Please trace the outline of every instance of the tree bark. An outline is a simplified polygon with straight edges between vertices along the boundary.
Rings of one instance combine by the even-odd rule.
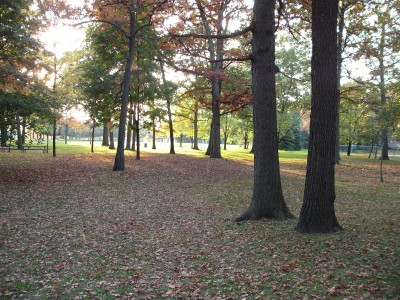
[[[171,104],[171,97],[169,89],[168,91],[167,89],[166,94],[167,109],[168,115],[169,132],[170,142],[170,154],[175,154],[174,145],[173,123],[172,119]],[[160,59],[160,66],[162,75],[163,83],[167,88],[167,83],[165,75],[164,66],[162,61]]]
[[[107,126],[107,123],[104,123],[103,127],[103,131],[102,146],[108,146],[110,145],[109,140],[109,133],[108,135],[109,130]]]
[[[140,154],[141,156],[140,147],[140,129],[139,124],[140,126],[139,115],[140,115],[139,104],[137,106],[137,116],[135,124],[136,128],[136,159],[139,160],[140,160]]]
[[[8,140],[7,133],[7,128],[6,126],[2,124],[0,127],[1,135],[1,145],[2,147],[6,147],[7,143],[7,138]]]
[[[346,7],[342,6],[338,12],[338,29],[337,44],[338,42],[337,51],[337,72],[338,74],[337,81],[338,103],[337,108],[338,110],[336,120],[336,126],[337,130],[336,133],[335,160],[335,164],[339,164],[341,159],[340,156],[340,119],[339,115],[340,109],[340,99],[341,81],[343,61],[343,43],[345,23],[345,19]]]
[[[352,142],[350,139],[348,142],[347,156],[350,156],[351,154]]]
[[[68,128],[69,130],[68,124],[68,120],[66,120],[65,129],[65,138],[64,140],[66,145],[68,142]]]
[[[156,149],[156,128],[155,119],[153,119],[152,122],[152,134],[153,132],[152,137],[152,149]]]
[[[213,134],[213,123],[211,122],[210,128],[210,132],[208,144],[207,149],[205,155],[211,155],[212,151],[213,143],[212,144],[213,136],[212,138]]]
[[[110,128],[110,142],[109,149],[113,150],[114,148],[115,150],[114,137],[114,132],[113,128]]]
[[[26,140],[26,117],[24,117],[26,116],[22,117],[22,137],[21,135],[22,140],[22,144],[25,144]]]
[[[128,124],[127,137],[125,150],[131,150],[131,146],[132,130],[132,120],[133,116],[132,107],[132,100],[130,103],[130,106],[128,118]]]
[[[23,143],[22,137],[21,126],[20,116],[17,114],[15,118],[16,127],[17,131],[17,143],[18,149],[22,149]]]
[[[222,70],[223,43],[223,39],[218,39],[216,47],[212,38],[207,38],[208,45],[208,49],[210,56],[212,75],[210,80],[211,84],[212,100],[212,134],[210,134],[211,142],[209,145],[209,154],[211,158],[221,158],[221,152],[220,121],[220,107],[221,85],[221,80],[218,73]],[[211,36],[211,31],[203,5],[200,0],[196,0],[196,3],[199,9],[205,31],[208,36]],[[218,34],[222,33],[222,18],[225,8],[224,2],[222,2],[217,28]]]
[[[296,230],[303,233],[314,232],[327,233],[341,229],[336,217],[334,208],[335,196],[335,165],[336,119],[338,110],[337,71],[337,35],[336,31],[337,25],[338,0],[312,1],[312,61],[311,68],[312,86],[310,128],[306,178],[303,202],[299,219]]]
[[[127,59],[124,72],[122,92],[121,103],[121,108],[119,124],[118,145],[114,164],[113,171],[121,171],[125,170],[125,157],[124,152],[125,134],[127,117],[127,113],[128,99],[130,91],[130,79],[131,69],[133,61],[134,48],[135,42],[135,9],[134,2],[130,0],[129,4],[130,24],[130,30],[128,46],[129,47]]]
[[[193,126],[194,130],[193,145],[193,149],[195,150],[199,150],[198,141],[198,102],[196,101],[194,105],[194,117]]]
[[[94,141],[95,129],[96,123],[95,119],[92,120],[93,122],[91,134],[91,152],[94,153]]]
[[[379,87],[380,93],[381,103],[383,107],[386,105],[386,92],[385,71],[384,58],[385,52],[384,54],[385,46],[385,23],[383,23],[382,26],[382,30],[380,43],[379,48],[380,48],[379,59],[379,68],[380,80]],[[384,127],[382,130],[382,141],[381,160],[389,160],[389,156],[388,153],[389,151],[388,138],[387,125],[386,127],[387,122],[388,121],[384,120]]]
[[[137,104],[134,104],[133,114],[132,119],[132,136],[131,151],[136,151],[136,110]]]
[[[252,200],[247,210],[234,221],[238,222],[253,219],[269,218],[279,220],[284,220],[293,217],[285,203],[281,185],[278,152],[275,77],[277,70],[275,63],[275,1],[271,0],[255,0],[253,11],[252,68],[252,84],[254,119],[254,139],[256,144],[254,162],[254,186]]]

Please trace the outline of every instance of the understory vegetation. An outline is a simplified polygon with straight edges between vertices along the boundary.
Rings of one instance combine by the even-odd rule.
[[[345,230],[332,234],[299,234],[294,230],[297,221],[250,221],[238,226],[232,221],[247,207],[252,195],[253,157],[247,150],[229,150],[223,153],[226,159],[208,159],[202,153],[189,150],[176,155],[163,154],[149,151],[144,152],[140,161],[135,160],[133,152],[127,154],[125,172],[111,172],[114,153],[106,151],[97,154],[65,153],[61,150],[56,158],[46,154],[12,153],[0,153],[1,194],[0,203],[0,299],[26,298],[99,299],[131,298],[138,299],[166,298],[171,299],[302,299],[325,298],[368,299],[395,299],[400,293],[399,275],[400,231],[400,160],[384,161],[384,183],[379,180],[379,161],[359,156],[343,157],[341,164],[336,167],[336,215]],[[306,152],[280,152],[281,170],[285,199],[292,212],[298,217],[302,202],[306,162]]]

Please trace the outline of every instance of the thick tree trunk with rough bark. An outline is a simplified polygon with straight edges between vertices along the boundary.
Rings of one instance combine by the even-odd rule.
[[[109,143],[109,128],[107,127],[107,123],[104,123],[103,126],[103,131],[102,146],[107,146],[111,145]]]
[[[254,117],[254,139],[256,144],[254,162],[254,187],[252,199],[249,208],[240,216],[236,220],[236,222],[252,219],[271,218],[269,219],[284,220],[293,217],[285,203],[281,185],[278,152],[277,127],[275,84],[275,76],[277,69],[275,62],[275,18],[274,14],[275,10],[275,1],[271,0],[255,0],[253,12],[252,68],[252,85]]]
[[[114,132],[112,128],[110,128],[110,142],[109,149],[115,149],[114,138]]]
[[[337,81],[337,35],[336,31],[337,25],[338,0],[312,1],[312,63],[311,67],[312,81],[312,91],[310,125],[310,135],[308,151],[307,168],[303,204],[296,230],[300,232],[318,232],[322,233],[333,232],[341,229],[336,217],[334,208],[335,196],[335,167],[336,121],[338,100]]]

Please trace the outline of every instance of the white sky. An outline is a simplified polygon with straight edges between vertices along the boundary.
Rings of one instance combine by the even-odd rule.
[[[57,25],[49,28],[46,31],[39,34],[39,38],[45,45],[46,49],[56,54],[59,59],[65,52],[80,49],[85,37],[85,29],[81,27],[76,27],[66,24],[67,20],[59,20]],[[63,0],[72,6],[77,7],[81,7],[83,4],[83,0]]]
[[[44,43],[47,50],[51,51],[56,54],[59,59],[65,52],[80,49],[85,37],[85,30],[62,24],[60,21],[58,25],[50,28],[45,32],[41,33],[39,36],[40,40]]]

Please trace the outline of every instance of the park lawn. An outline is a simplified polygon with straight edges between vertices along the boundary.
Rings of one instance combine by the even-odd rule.
[[[0,153],[0,227],[0,298],[9,299],[19,298],[102,299],[128,298],[140,299],[157,298],[180,299],[293,299],[300,298],[395,299],[400,293],[399,273],[400,195],[400,160],[393,160],[384,163],[384,183],[379,182],[379,161],[358,156],[342,157],[342,162],[337,168],[337,195],[336,210],[339,221],[345,230],[334,234],[300,234],[294,231],[296,220],[282,222],[265,220],[236,225],[231,220],[247,208],[252,195],[252,155],[243,150],[223,150],[223,160],[205,158],[202,152],[177,148],[178,155],[173,155],[147,150],[142,153],[142,161],[135,160],[133,151],[126,156],[126,171],[112,172],[114,151],[96,146],[94,154],[87,154],[89,147],[71,144],[59,145],[57,158],[47,154]],[[303,152],[280,152],[283,189],[288,205],[293,213],[298,216],[302,200],[307,154]]]

